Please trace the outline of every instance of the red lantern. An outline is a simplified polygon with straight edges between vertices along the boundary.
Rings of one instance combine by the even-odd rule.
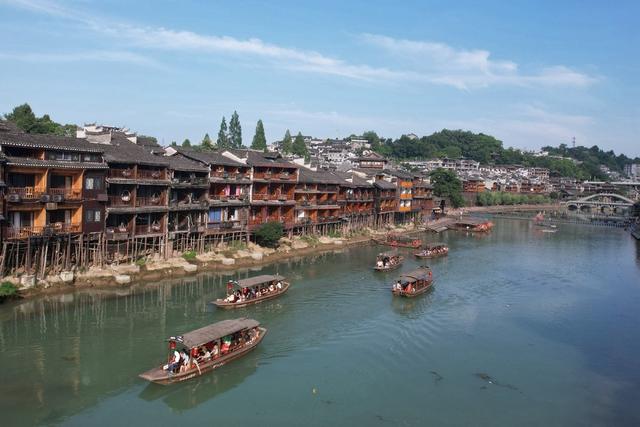
[[[194,348],[191,349],[191,356],[195,358],[198,354],[198,349],[194,347]]]
[[[176,343],[174,341],[170,341],[169,344],[169,348],[170,350],[174,350],[176,347]]]

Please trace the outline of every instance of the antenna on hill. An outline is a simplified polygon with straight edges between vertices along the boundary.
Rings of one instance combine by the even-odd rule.
[[[572,148],[575,148],[576,144],[576,140],[575,135],[572,139]]]

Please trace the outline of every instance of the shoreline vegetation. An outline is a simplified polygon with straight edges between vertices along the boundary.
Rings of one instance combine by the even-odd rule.
[[[12,283],[20,290],[18,298],[29,298],[45,294],[63,294],[89,288],[111,289],[115,291],[124,287],[168,279],[174,279],[206,272],[212,273],[237,270],[250,267],[264,266],[294,257],[305,256],[353,246],[372,244],[372,239],[390,233],[414,234],[426,232],[424,228],[439,220],[432,220],[418,226],[414,224],[391,226],[383,230],[364,229],[360,232],[346,237],[335,237],[308,235],[291,238],[282,237],[277,248],[262,247],[254,243],[229,245],[221,244],[213,251],[197,254],[193,252],[185,252],[182,256],[169,258],[165,260],[158,256],[142,258],[132,264],[124,264],[99,268],[91,268],[85,271],[74,271],[70,280],[62,275],[48,276],[43,280],[39,280],[34,288],[20,289],[20,277],[3,277],[3,281]],[[485,213],[557,210],[561,205],[549,204],[547,205],[530,205],[471,207],[450,210],[445,218],[453,218],[472,213],[480,214]]]

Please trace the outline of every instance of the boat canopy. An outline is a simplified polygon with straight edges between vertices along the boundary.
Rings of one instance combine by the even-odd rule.
[[[403,283],[412,283],[421,280],[429,280],[429,275],[430,269],[427,267],[422,267],[417,269],[410,272],[404,274],[400,276],[399,280]]]
[[[182,344],[186,347],[191,348],[202,345],[239,331],[256,327],[260,325],[257,320],[245,318],[224,320],[195,330],[176,337],[169,338],[169,341],[174,341]]]
[[[286,279],[282,276],[278,275],[260,275],[257,276],[241,280],[237,282],[237,286],[241,288],[250,287],[274,281],[282,280]]]

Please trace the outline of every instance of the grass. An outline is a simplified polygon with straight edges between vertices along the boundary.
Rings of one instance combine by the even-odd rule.
[[[190,261],[194,261],[196,258],[196,252],[192,250],[191,251],[187,251],[182,254],[182,256],[185,260]]]
[[[311,246],[317,246],[319,243],[319,238],[315,235],[305,235],[299,238],[301,240]]]
[[[138,267],[143,267],[146,263],[146,258],[139,258],[139,259],[135,261],[135,265],[140,266]]]
[[[5,299],[9,299],[17,297],[18,293],[18,289],[17,288],[13,283],[5,281],[0,284],[0,302],[7,300]]]

